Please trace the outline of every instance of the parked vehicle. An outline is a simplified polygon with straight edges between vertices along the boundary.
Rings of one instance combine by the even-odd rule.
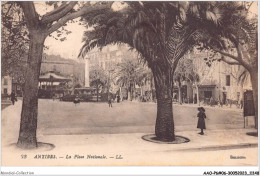
[[[79,94],[78,97],[81,103],[82,102],[93,102],[96,100],[94,100],[92,95],[83,94]],[[74,102],[75,99],[77,95],[76,94],[72,95],[70,94],[69,94],[62,96],[60,99],[60,101],[63,101]]]
[[[39,89],[38,92],[38,98],[45,98],[49,99],[52,98],[52,94],[50,90]]]
[[[66,95],[65,95],[61,97],[60,96],[60,101],[64,101],[73,102],[75,100],[76,96],[77,95],[72,95],[68,94]]]
[[[95,101],[93,97],[93,95],[85,94],[79,94],[80,101],[83,102],[91,102]]]

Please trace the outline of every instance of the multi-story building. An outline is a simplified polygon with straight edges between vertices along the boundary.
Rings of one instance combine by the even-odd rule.
[[[115,70],[118,63],[122,62],[123,58],[124,60],[125,55],[128,55],[129,57],[133,57],[133,59],[137,59],[137,53],[135,52],[129,51],[129,47],[125,45],[109,45],[100,50],[96,48],[88,52],[84,58],[86,59],[86,64],[85,73],[87,73],[88,68],[90,72],[93,69],[97,66],[103,68],[105,72],[109,75],[110,81],[110,86],[109,91],[113,93],[115,93],[120,89],[125,95],[125,91],[124,87],[123,89],[114,84],[113,76],[112,76]],[[87,75],[84,77],[88,77],[89,74],[85,74]],[[85,83],[86,86],[89,83]]]
[[[12,91],[12,78],[9,76],[4,76],[1,81],[2,81],[1,84],[1,94],[4,96],[10,95]]]
[[[239,77],[244,70],[243,66],[237,65],[230,65],[224,62],[217,59],[209,64],[207,62],[210,52],[204,51],[202,52],[195,50],[187,55],[193,62],[193,67],[194,71],[199,77],[199,82],[193,82],[183,81],[181,89],[182,95],[183,100],[187,102],[196,102],[198,94],[199,96],[199,100],[205,102],[209,101],[211,97],[216,101],[214,102],[221,101],[225,104],[228,101],[235,101],[239,102],[243,97],[243,92],[246,90],[252,90],[250,79],[248,75],[244,82],[239,81]],[[124,54],[130,49],[124,45],[113,45],[103,48],[102,50],[94,49],[88,53],[87,52],[86,58],[89,58],[89,64],[90,70],[95,66],[102,67],[106,71],[113,71],[115,68],[117,63],[120,63],[125,56]],[[111,89],[117,90],[120,88],[114,85],[111,85]],[[133,52],[132,56],[137,59],[137,53]],[[151,85],[146,85],[147,88]],[[175,92],[178,92],[177,87]],[[139,88],[137,85],[137,91]]]
[[[226,105],[227,101],[238,102],[243,98],[243,92],[246,90],[252,90],[252,88],[249,75],[245,80],[241,81],[239,77],[245,70],[242,66],[238,65],[230,65],[226,63],[215,58],[215,61],[211,62],[209,66],[207,63],[209,52],[196,52],[189,56],[193,58],[193,64],[196,72],[199,76],[200,79],[197,85],[193,84],[193,98],[197,96],[197,91],[199,94],[199,99],[203,101],[208,101],[212,97],[216,101],[221,101]],[[196,89],[198,86],[198,91]]]
[[[128,47],[125,45],[110,45],[105,47],[101,50],[95,48],[86,54],[85,58],[88,58],[89,60],[90,71],[94,66],[99,66],[108,71],[109,70],[113,70],[116,64],[121,62],[122,61],[124,52],[129,52],[129,47]],[[134,52],[131,53],[134,54]]]
[[[17,79],[8,75],[7,76],[3,76],[1,82],[2,80],[1,87],[1,92],[2,98],[5,97],[9,96],[13,90],[14,91],[15,95],[19,97],[21,97],[23,92],[22,91],[22,83]]]

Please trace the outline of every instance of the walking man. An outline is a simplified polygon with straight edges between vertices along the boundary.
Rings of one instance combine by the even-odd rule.
[[[13,106],[15,102],[16,100],[17,102],[17,99],[15,95],[15,93],[16,92],[12,91],[11,95],[10,95]]]
[[[117,95],[117,103],[121,102],[120,101],[120,97],[121,96]]]
[[[108,100],[109,107],[113,108],[112,107],[112,98],[110,96]]]

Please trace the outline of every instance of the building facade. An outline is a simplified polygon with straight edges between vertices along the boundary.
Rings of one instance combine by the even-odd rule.
[[[193,63],[196,71],[199,76],[200,80],[197,84],[193,84],[193,98],[197,97],[197,91],[199,94],[199,100],[201,101],[208,102],[212,96],[216,103],[219,101],[225,104],[233,102],[234,103],[239,103],[243,98],[243,93],[247,90],[252,90],[252,86],[250,80],[250,76],[245,76],[245,80],[241,81],[241,74],[246,70],[242,66],[238,65],[230,65],[224,62],[217,59],[217,58],[209,64],[207,61],[209,58],[209,52],[196,52],[189,56],[193,59]],[[198,87],[198,91],[196,90]]]
[[[128,47],[125,45],[110,45],[105,47],[101,50],[95,48],[86,54],[85,58],[88,58],[89,60],[89,65],[90,69],[96,66],[98,66],[102,68],[107,71],[115,69],[116,64],[121,62],[123,59],[123,54],[127,52],[132,54],[135,55],[134,52],[130,52]]]
[[[97,66],[101,68],[105,71],[108,76],[110,80],[109,81],[110,86],[109,91],[115,94],[119,91],[125,94],[125,88],[121,88],[117,85],[115,83],[115,77],[114,75],[117,64],[121,63],[125,56],[132,57],[133,59],[137,59],[137,53],[132,51],[129,51],[129,47],[125,45],[109,45],[100,50],[96,48],[88,52],[84,58],[86,59],[86,67],[90,68],[89,69],[89,72],[93,70]],[[87,69],[85,69],[85,75],[90,75],[86,73]]]
[[[2,76],[1,85],[1,94],[4,96],[10,95],[12,91],[12,78],[9,76],[4,76],[3,78]]]

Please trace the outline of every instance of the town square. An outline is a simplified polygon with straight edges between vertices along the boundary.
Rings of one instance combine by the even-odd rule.
[[[254,1],[205,1],[201,2],[191,1],[110,1],[106,2],[100,1],[34,1],[2,1],[2,5],[1,94],[1,162],[3,166],[242,166],[258,166],[258,160],[258,30],[258,3]]]

